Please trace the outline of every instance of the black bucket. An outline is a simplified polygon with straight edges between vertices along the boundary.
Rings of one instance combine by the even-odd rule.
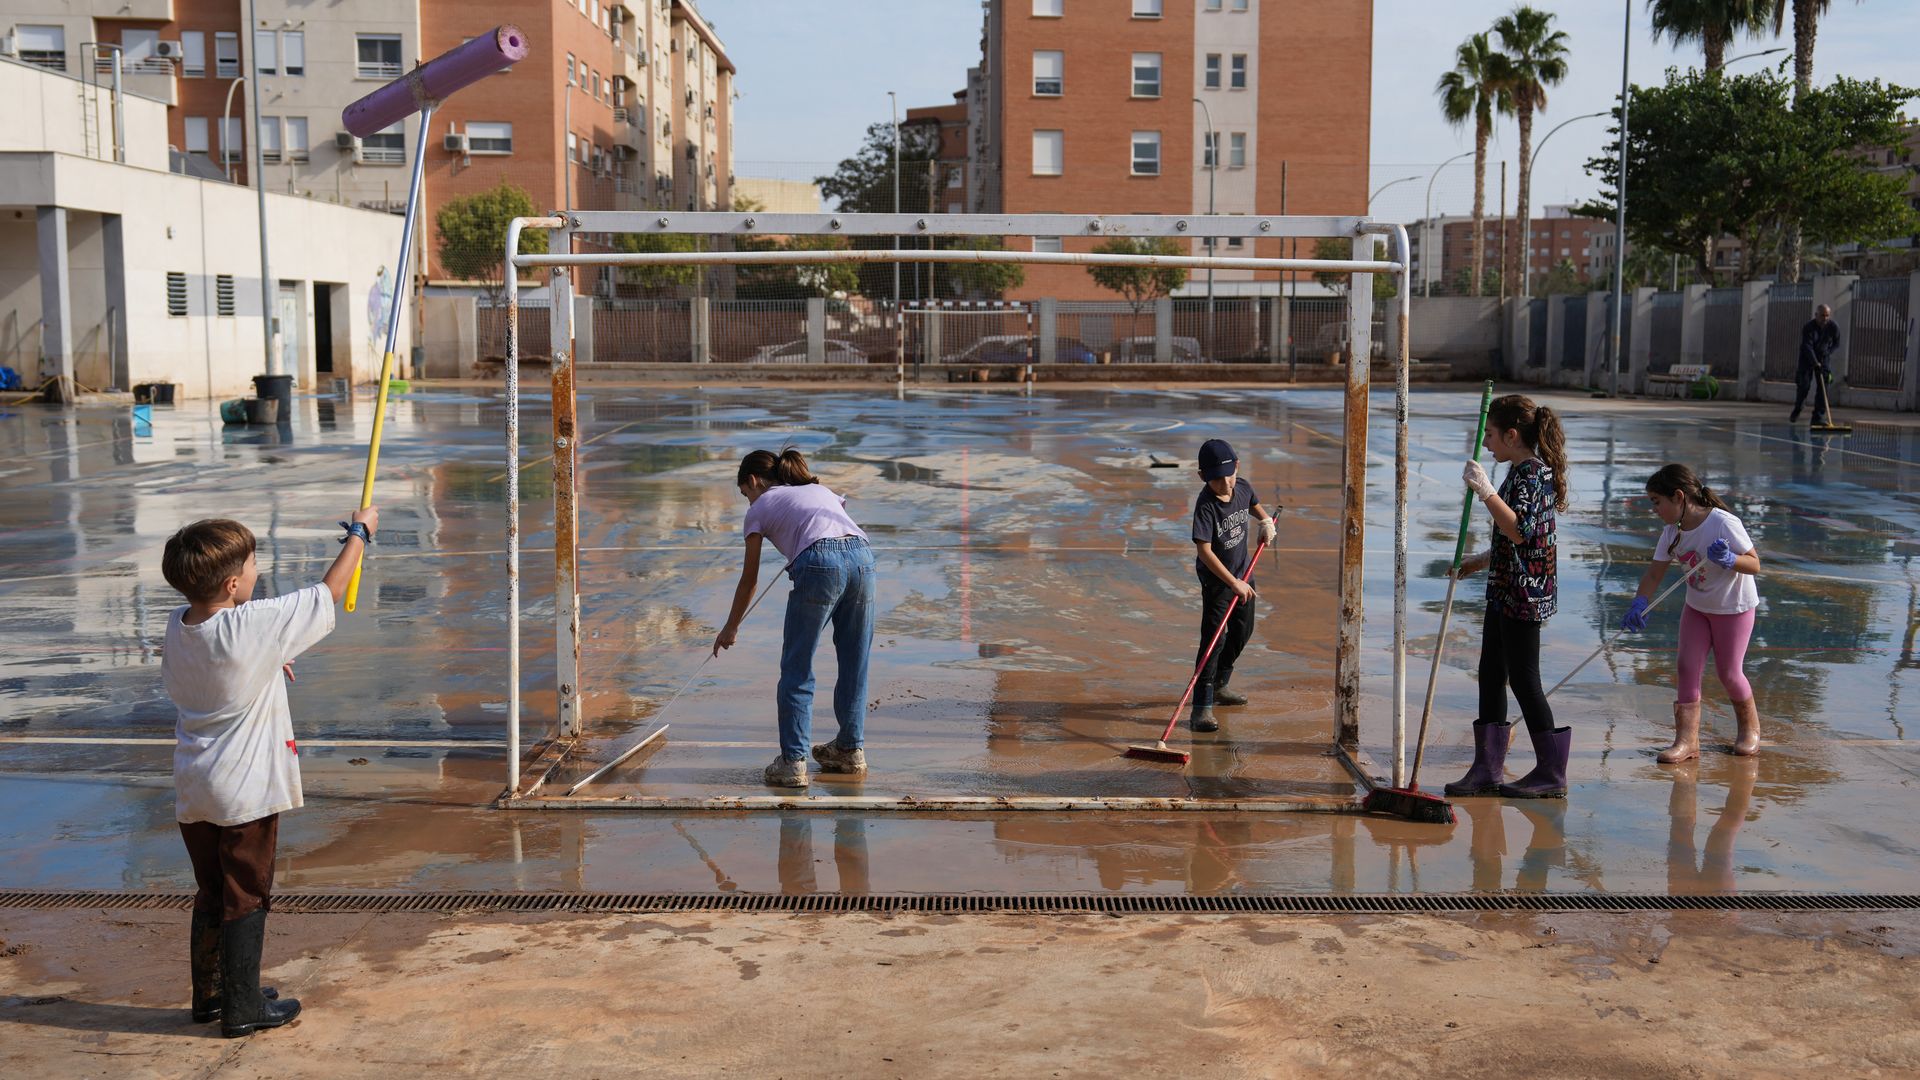
[[[132,387],[135,404],[155,404],[172,405],[175,401],[175,383],[140,383]]]
[[[292,401],[293,376],[289,375],[263,375],[252,376],[258,397],[277,401],[279,422],[290,422],[293,414]]]
[[[244,399],[248,425],[270,425],[275,424],[279,406],[279,400],[269,397],[260,397],[249,399]]]

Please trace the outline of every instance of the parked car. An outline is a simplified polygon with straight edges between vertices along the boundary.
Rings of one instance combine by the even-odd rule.
[[[809,364],[807,339],[803,338],[776,345],[763,346],[748,360],[750,364]],[[870,362],[867,354],[851,342],[841,339],[824,339],[823,363],[864,364]]]
[[[1156,357],[1156,337],[1149,335],[1118,339],[1114,344],[1114,358],[1116,363],[1153,363]],[[1171,358],[1173,363],[1207,363],[1207,358],[1202,355],[1198,340],[1192,337],[1176,336],[1171,338]]]
[[[979,338],[975,342],[959,352],[943,355],[942,363],[992,364],[1024,364],[1029,362],[1030,339],[1023,335],[990,335]]]

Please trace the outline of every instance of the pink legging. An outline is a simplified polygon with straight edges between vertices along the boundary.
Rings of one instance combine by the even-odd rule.
[[[1689,606],[1684,609],[1680,625],[1678,652],[1677,702],[1683,704],[1698,702],[1701,698],[1701,683],[1708,651],[1713,654],[1716,673],[1727,691],[1731,702],[1747,701],[1754,695],[1742,669],[1744,657],[1755,620],[1755,609],[1736,614],[1707,614]]]

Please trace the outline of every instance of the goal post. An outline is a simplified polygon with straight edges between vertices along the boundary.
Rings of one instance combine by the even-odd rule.
[[[519,272],[537,269],[546,271],[550,310],[552,441],[555,543],[555,725],[551,742],[569,744],[584,733],[578,564],[578,422],[572,314],[576,268],[922,263],[1165,267],[1349,274],[1348,358],[1345,381],[1333,744],[1359,780],[1369,781],[1352,758],[1358,747],[1368,427],[1374,274],[1391,274],[1398,285],[1389,339],[1395,343],[1394,588],[1391,698],[1392,783],[1405,783],[1405,677],[1410,259],[1405,227],[1355,216],[972,214],[778,214],[733,212],[575,211],[511,220],[505,242],[506,337],[505,354],[508,601],[508,777],[503,806],[522,796],[520,650]],[[574,251],[575,239],[582,234],[693,235],[739,239],[771,236],[844,237],[1106,238],[1345,239],[1352,245],[1349,259],[878,247],[793,250]],[[525,229],[547,230],[547,252],[522,255],[518,245]],[[904,378],[904,354],[896,355],[896,378]],[[1375,254],[1379,239],[1388,241],[1387,258]]]

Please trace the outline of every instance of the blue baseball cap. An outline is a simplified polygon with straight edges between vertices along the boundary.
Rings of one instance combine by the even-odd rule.
[[[1203,444],[1199,451],[1198,464],[1200,473],[1203,479],[1211,480],[1224,477],[1235,472],[1237,467],[1237,456],[1234,450],[1224,439],[1210,439]]]

